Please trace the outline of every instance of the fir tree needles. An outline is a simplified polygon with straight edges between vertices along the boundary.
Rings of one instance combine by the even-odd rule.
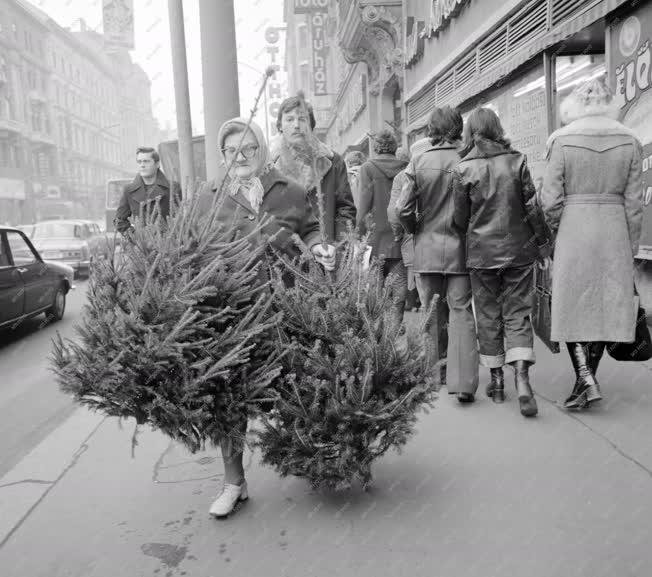
[[[336,273],[327,273],[314,263],[302,268],[284,264],[293,271],[294,285],[283,283],[281,271],[277,271],[273,289],[275,307],[282,311],[279,347],[288,353],[283,357],[283,375],[277,386],[279,397],[274,411],[263,418],[263,429],[258,433],[263,462],[272,466],[283,476],[290,474],[305,477],[315,487],[322,485],[338,489],[347,487],[357,478],[365,486],[371,481],[371,463],[390,448],[401,448],[413,431],[418,411],[431,405],[435,395],[435,382],[430,378],[431,368],[420,344],[410,334],[402,343],[391,313],[389,290],[384,288],[378,262],[365,271],[360,255],[355,254],[353,241],[349,238]]]
[[[90,276],[88,301],[75,340],[56,339],[53,356],[54,369],[62,390],[73,395],[79,403],[112,416],[136,418],[138,423],[146,423],[179,441],[194,452],[207,441],[216,444],[227,437],[237,446],[242,446],[242,424],[260,399],[270,396],[269,386],[277,376],[280,368],[270,332],[279,318],[271,313],[269,289],[260,282],[258,266],[264,246],[253,247],[248,238],[239,238],[208,215],[197,214],[200,194],[196,194],[165,222],[158,220],[157,209],[140,219],[125,245],[125,255],[119,265],[115,259],[98,263]],[[219,208],[219,193],[213,200],[213,215]]]

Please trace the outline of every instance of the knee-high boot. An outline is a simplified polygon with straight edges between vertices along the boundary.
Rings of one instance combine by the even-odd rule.
[[[595,378],[597,379],[597,372],[599,365],[604,353],[606,346],[606,342],[593,342],[589,344],[589,359],[589,366]]]
[[[568,409],[581,409],[587,406],[589,403],[598,401],[602,398],[589,360],[590,358],[589,351],[592,346],[579,343],[566,343],[576,376],[576,381],[570,396],[564,401],[564,407]]]

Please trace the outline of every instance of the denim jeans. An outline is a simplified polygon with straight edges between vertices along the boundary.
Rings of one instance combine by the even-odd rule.
[[[533,345],[533,330],[531,322],[533,299],[533,265],[496,269],[471,269],[470,274],[476,313],[480,352],[480,360],[483,366],[497,368],[515,361],[524,360],[534,364],[535,360]]]

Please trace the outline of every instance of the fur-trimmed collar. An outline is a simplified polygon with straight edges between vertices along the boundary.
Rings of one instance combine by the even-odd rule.
[[[284,142],[282,134],[278,134],[270,140],[270,154],[272,163],[276,162],[281,154]],[[332,161],[335,153],[332,149],[315,137],[314,140],[318,154],[318,158],[326,158]]]
[[[307,190],[311,190],[322,180],[332,167],[334,156],[334,152],[327,146],[316,138],[312,140],[313,149],[315,153],[314,164],[305,159],[287,144],[280,133],[273,141],[270,150],[271,160],[273,164],[283,175],[293,179],[303,186]]]
[[[613,135],[624,135],[631,136],[638,140],[638,138],[634,131],[627,127],[617,120],[607,116],[587,116],[574,121],[552,133],[547,142],[548,149],[555,139],[562,136],[577,135]]]

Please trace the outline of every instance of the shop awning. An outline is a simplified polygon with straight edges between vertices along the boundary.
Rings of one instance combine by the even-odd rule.
[[[582,12],[557,26],[552,30],[533,39],[506,58],[498,65],[493,68],[483,72],[466,87],[454,92],[443,102],[437,101],[437,106],[448,105],[457,106],[489,88],[540,53],[550,47],[579,32],[605,17],[624,4],[631,3],[631,0],[599,0]],[[415,130],[424,124],[427,118],[423,117],[409,124],[408,131]],[[467,57],[468,53],[461,57]]]

